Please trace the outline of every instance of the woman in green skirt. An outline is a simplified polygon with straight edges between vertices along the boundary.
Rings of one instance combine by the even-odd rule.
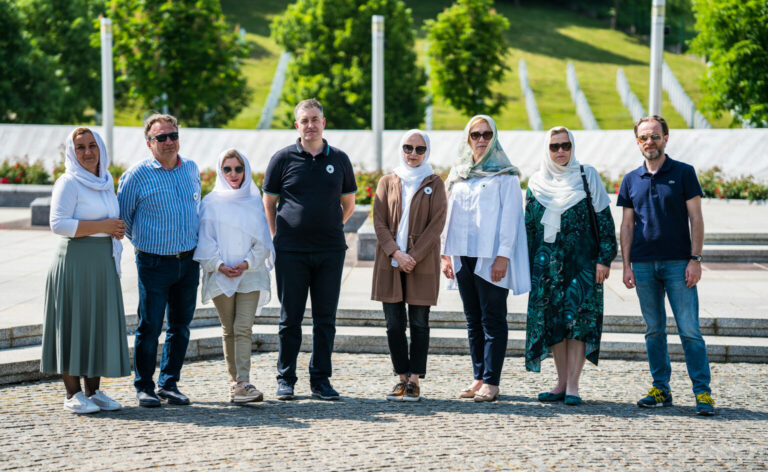
[[[120,261],[125,225],[119,218],[119,207],[114,191],[113,179],[108,170],[109,161],[103,141],[98,134],[86,128],[76,128],[68,138],[65,159],[66,172],[55,182],[51,202],[50,225],[53,232],[62,236],[47,278],[41,372],[61,374],[66,391],[64,409],[76,413],[93,413],[103,410],[118,410],[122,406],[100,390],[100,378],[129,376],[130,370],[120,276]],[[81,389],[81,376],[84,381]]]

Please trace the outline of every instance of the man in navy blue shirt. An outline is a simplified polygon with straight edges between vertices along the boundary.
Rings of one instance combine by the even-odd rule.
[[[275,272],[278,297],[281,303],[281,315],[279,325],[278,381],[277,398],[281,400],[293,399],[296,379],[296,362],[301,343],[302,332],[301,327],[308,294],[312,299],[313,343],[309,369],[312,396],[326,400],[334,400],[340,398],[329,382],[332,371],[331,360],[335,334],[335,319],[346,247],[342,224],[352,215],[357,188],[351,162],[345,153],[328,145],[322,135],[326,122],[321,104],[315,98],[299,102],[294,111],[296,128],[300,136],[295,143],[279,151],[271,158],[266,171],[263,187],[265,211],[276,249]]]
[[[636,288],[646,326],[646,346],[653,384],[647,396],[636,402],[641,407],[663,407],[673,405],[669,383],[671,372],[666,333],[665,293],[673,310],[696,400],[696,412],[700,415],[714,415],[714,402],[711,397],[710,382],[711,377],[706,346],[699,328],[697,284],[700,279],[704,230],[701,208],[702,191],[692,166],[672,159],[664,153],[669,137],[669,129],[663,117],[656,115],[639,119],[634,128],[637,144],[644,158],[644,164],[624,177],[616,203],[624,209],[620,235],[623,264],[623,281],[627,288]]]

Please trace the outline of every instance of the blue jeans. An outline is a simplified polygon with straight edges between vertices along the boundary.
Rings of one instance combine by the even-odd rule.
[[[194,315],[199,277],[199,265],[190,255],[182,259],[168,258],[146,253],[136,253],[138,276],[139,302],[138,313],[139,321],[135,336],[134,365],[135,374],[134,385],[137,391],[154,391],[153,377],[156,365],[158,342],[166,313],[168,326],[161,359],[158,386],[162,388],[175,388],[179,378],[190,336],[189,326]]]
[[[477,258],[461,256],[461,268],[456,276],[463,305],[466,319],[470,352],[473,368],[474,379],[489,385],[498,386],[508,343],[507,307],[508,289],[501,288],[474,274]]]
[[[654,386],[663,390],[670,390],[669,383],[671,372],[666,333],[666,315],[664,298],[666,293],[675,318],[685,357],[688,373],[693,385],[693,394],[711,393],[709,385],[711,377],[706,346],[699,327],[697,287],[687,288],[685,278],[685,271],[688,261],[675,261],[638,262],[632,264],[640,306],[646,325],[646,348]]]

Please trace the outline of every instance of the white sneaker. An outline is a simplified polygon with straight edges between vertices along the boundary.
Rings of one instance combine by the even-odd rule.
[[[119,410],[123,407],[120,403],[114,400],[109,397],[102,391],[97,389],[93,395],[88,398],[102,410],[107,411],[114,411]]]
[[[64,401],[64,409],[77,414],[95,413],[100,411],[100,407],[92,401],[81,391]]]

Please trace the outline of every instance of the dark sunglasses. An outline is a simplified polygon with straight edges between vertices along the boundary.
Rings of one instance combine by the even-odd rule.
[[[481,137],[488,141],[492,139],[493,135],[493,131],[486,131],[482,133],[477,131],[469,134],[469,135],[471,139],[476,141],[477,140]]]
[[[422,155],[426,153],[427,147],[425,146],[416,146],[414,149],[414,146],[408,144],[404,144],[402,148],[405,154],[410,154],[414,152],[414,150],[417,155]]]
[[[148,142],[154,140],[158,142],[164,142],[169,138],[173,141],[174,141],[178,140],[179,136],[179,132],[170,132],[172,133],[161,134],[151,137],[148,138]]]
[[[222,167],[223,174],[228,174],[234,170],[236,174],[240,174],[244,172],[244,167],[242,166],[231,167],[230,166],[226,166]]]
[[[572,143],[570,142],[565,142],[561,143],[553,143],[549,144],[549,149],[553,152],[557,152],[560,148],[564,151],[570,151],[572,147]]]
[[[658,134],[653,134],[649,136],[647,135],[641,135],[637,137],[638,142],[646,142],[649,138],[654,141],[657,142],[661,141],[662,136]]]

